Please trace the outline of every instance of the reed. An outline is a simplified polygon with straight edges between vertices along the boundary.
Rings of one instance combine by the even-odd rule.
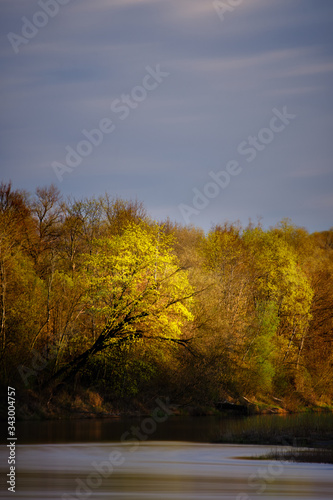
[[[297,462],[318,463],[333,464],[333,448],[318,449],[314,448],[310,449],[303,449],[295,448],[297,449],[281,450],[275,450],[263,456],[258,457],[261,459]]]
[[[283,416],[278,415],[266,416],[256,416],[238,419],[230,422],[226,421],[221,422],[219,431],[212,442],[221,443],[254,444],[265,444],[320,448],[333,447],[333,414],[312,414],[299,414]]]

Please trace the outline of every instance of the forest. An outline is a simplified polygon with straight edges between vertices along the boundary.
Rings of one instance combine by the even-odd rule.
[[[32,193],[16,189],[8,182],[0,184],[0,327],[1,387],[16,387],[22,401],[22,412],[28,415],[50,415],[57,411],[108,412],[127,412],[151,407],[156,397],[164,397],[180,407],[213,408],[220,401],[240,402],[246,400],[260,407],[275,405],[290,411],[319,407],[331,407],[333,391],[333,230],[311,233],[287,219],[268,229],[250,221],[246,227],[237,222],[222,221],[206,234],[202,229],[173,222],[152,220],[141,202],[105,196],[77,199],[64,197],[54,185],[39,187]]]

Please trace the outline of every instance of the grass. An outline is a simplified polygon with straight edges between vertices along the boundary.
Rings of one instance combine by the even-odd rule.
[[[285,415],[257,416],[246,417],[231,421],[226,420],[221,422],[220,431],[213,441],[217,443],[252,444],[265,444],[320,448],[333,447],[333,414],[310,414]]]
[[[278,450],[273,451],[263,456],[255,457],[257,459],[275,460],[282,461],[301,462],[312,463],[329,464],[333,464],[333,448],[325,449],[300,449]]]
[[[251,457],[255,459],[272,460],[298,462],[333,464],[333,413],[327,413],[323,414],[307,413],[282,416],[278,415],[246,417],[230,421],[222,421],[220,433],[213,441],[217,443],[280,445],[288,446],[288,449],[276,449],[263,456]]]

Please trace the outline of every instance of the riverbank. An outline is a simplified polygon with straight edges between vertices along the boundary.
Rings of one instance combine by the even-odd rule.
[[[330,463],[333,452],[333,412],[313,411],[305,413],[283,414],[272,414],[240,415],[233,412],[218,412],[213,408],[200,408],[192,406],[185,409],[179,405],[173,405],[165,398],[155,400],[156,407],[136,407],[134,403],[123,412],[117,413],[104,411],[89,411],[88,407],[84,412],[81,407],[75,412],[58,408],[56,413],[42,414],[44,403],[34,399],[34,407],[29,406],[29,411],[38,413],[30,413],[28,418],[20,418],[22,424],[18,427],[21,443],[34,442],[31,437],[38,432],[38,442],[78,442],[89,435],[89,441],[100,442],[119,439],[130,430],[146,426],[146,422],[152,422],[152,416],[160,415],[162,405],[164,414],[162,420],[164,424],[151,426],[153,434],[149,439],[158,440],[174,440],[229,445],[227,444],[252,446],[259,445],[279,447],[271,456],[251,457],[284,461],[301,461],[319,463]],[[17,406],[22,410],[21,403]],[[280,447],[284,448],[280,454]]]
[[[144,401],[139,398],[113,399],[102,398],[98,392],[88,389],[76,389],[75,393],[70,394],[67,390],[62,390],[51,396],[47,391],[40,392],[31,390],[17,390],[17,420],[42,420],[87,419],[134,417],[145,417],[151,415],[156,406],[156,397]],[[322,405],[315,405],[309,406],[299,405],[274,398],[263,401],[250,401],[245,398],[231,402],[219,402],[214,404],[202,404],[193,402],[186,404],[170,399],[166,396],[159,395],[158,397],[163,399],[175,416],[215,416],[223,418],[261,415],[284,416],[292,414],[333,413],[333,407]],[[265,435],[261,432],[258,439],[256,430],[252,430],[247,434],[248,430],[243,430],[234,434],[229,442],[241,443],[246,442],[257,444],[266,444]],[[5,405],[0,405],[0,419],[5,421],[7,414],[7,409]],[[217,437],[224,442],[224,435]],[[268,444],[284,444],[279,442],[273,442]]]
[[[333,449],[333,412],[321,414],[320,419],[316,417],[316,412],[311,413],[302,413],[290,415],[285,417],[272,415],[270,418],[249,418],[236,421],[232,427],[222,431],[215,437],[214,442],[217,443],[261,445],[278,445],[299,448],[304,447],[308,448]]]
[[[315,413],[289,415],[287,418],[282,417],[278,418],[273,416],[267,419],[245,419],[235,424],[232,428],[222,433],[216,438],[215,443],[256,445],[262,445],[281,446],[282,449],[276,448],[267,454],[258,456],[248,457],[254,460],[274,460],[283,462],[312,463],[320,463],[333,464],[333,413],[322,414],[318,419]]]

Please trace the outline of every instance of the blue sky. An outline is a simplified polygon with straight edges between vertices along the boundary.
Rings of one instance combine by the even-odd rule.
[[[0,0],[1,26],[1,179],[12,180],[14,187],[34,191],[36,187],[55,183],[63,194],[79,197],[105,194],[142,201],[153,218],[160,220],[167,218],[209,229],[215,223],[239,220],[244,224],[261,216],[265,228],[287,217],[312,232],[333,227],[333,84],[333,1],[326,0],[156,0]],[[78,156],[69,164],[65,155],[74,150]],[[293,118],[272,121],[277,112]],[[212,177],[212,171],[225,181],[219,185]],[[91,137],[90,132],[102,126],[103,132]]]

